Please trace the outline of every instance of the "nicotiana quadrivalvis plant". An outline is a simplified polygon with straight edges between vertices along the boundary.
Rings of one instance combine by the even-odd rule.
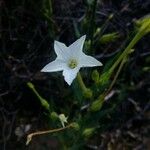
[[[94,58],[94,57],[87,55],[84,53],[83,52],[83,46],[85,41],[86,35],[85,35],[81,37],[68,47],[63,43],[56,41],[54,43],[54,48],[55,52],[57,55],[56,59],[45,66],[41,71],[44,72],[52,72],[63,71],[63,74],[64,78],[68,85],[71,85],[74,79],[77,77],[79,83],[81,88],[82,88],[83,92],[85,95],[85,97],[92,97],[92,93],[90,89],[86,88],[81,76],[78,72],[79,72],[80,68],[85,67],[89,67],[102,66],[102,63]],[[42,106],[47,110],[48,110],[50,114],[50,107],[46,100],[41,97],[35,89],[33,84],[29,82],[28,84],[27,82],[28,87],[34,92],[40,101]],[[66,118],[64,114],[57,115],[55,112],[55,117],[59,119],[64,129],[65,127],[65,123],[67,123],[67,116]],[[31,141],[32,137],[32,136],[41,134],[45,133],[49,133],[49,131],[39,132],[32,134],[31,133],[28,137],[27,144]],[[76,127],[75,123],[73,123],[68,127]],[[54,114],[54,112],[51,113]]]
[[[53,109],[53,105],[41,96],[37,91],[32,83],[30,82],[27,83],[27,86],[32,90],[39,100],[41,104],[45,109],[47,113],[47,115],[50,120],[52,124],[55,124],[52,129],[44,131],[40,131],[29,134],[27,140],[27,145],[31,141],[33,136],[49,133],[54,133],[58,135],[58,138],[63,146],[62,150],[63,149],[79,149],[80,146],[83,145],[85,139],[89,138],[96,130],[100,128],[100,121],[101,117],[106,116],[108,112],[111,112],[113,108],[109,108],[103,111],[103,105],[105,101],[106,97],[109,93],[114,85],[121,70],[129,57],[131,52],[133,52],[134,47],[137,42],[145,35],[150,32],[150,19],[144,19],[146,20],[139,21],[133,38],[118,54],[115,61],[103,72],[100,75],[99,71],[94,70],[92,74],[92,80],[95,81],[91,83],[90,88],[87,88],[82,78],[82,74],[79,73],[80,68],[85,67],[91,67],[102,66],[102,63],[97,60],[93,57],[83,53],[83,47],[85,40],[86,36],[85,35],[80,38],[68,47],[64,44],[55,40],[54,45],[54,50],[57,55],[56,59],[45,66],[41,71],[44,72],[50,72],[63,71],[64,78],[68,85],[72,87],[68,86],[68,90],[74,90],[79,96],[82,92],[81,100],[78,100],[73,92],[68,96],[63,99],[65,104],[64,108],[57,108],[61,110],[57,113],[55,109],[57,106]],[[75,103],[77,108],[74,111],[71,107],[67,102],[68,98],[71,99],[72,104]],[[111,78],[113,73],[113,79],[110,81],[110,76]],[[75,115],[71,116],[71,115],[73,110]],[[63,131],[65,132],[60,132],[57,134],[58,131]],[[81,112],[84,110],[84,113]]]

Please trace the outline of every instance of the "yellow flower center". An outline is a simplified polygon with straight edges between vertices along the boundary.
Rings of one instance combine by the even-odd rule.
[[[68,67],[72,69],[75,69],[73,68],[77,67],[78,64],[76,60],[75,59],[71,59],[70,61],[69,59]]]

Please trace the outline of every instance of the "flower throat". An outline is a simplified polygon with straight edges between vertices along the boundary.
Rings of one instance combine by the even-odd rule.
[[[75,59],[71,59],[70,61],[69,59],[68,67],[72,69],[76,68],[78,63],[77,62]]]

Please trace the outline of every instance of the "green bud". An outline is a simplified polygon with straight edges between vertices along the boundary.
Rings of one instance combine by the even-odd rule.
[[[49,110],[49,104],[45,99],[41,99],[41,103],[44,108],[48,110]]]
[[[150,32],[150,15],[147,15],[141,18],[135,22],[137,28],[142,31],[146,34]]]
[[[51,119],[53,120],[57,120],[58,118],[58,114],[56,112],[52,112],[50,115]]]
[[[131,49],[129,52],[129,54],[133,53],[135,50],[136,49]]]
[[[88,40],[86,41],[85,42],[85,48],[88,52],[89,48],[90,50],[91,40]]]
[[[142,69],[145,73],[146,72],[150,71],[150,67],[145,67]]]
[[[97,84],[99,81],[99,74],[97,70],[94,70],[92,73],[92,80]]]
[[[75,122],[71,123],[72,128],[73,128],[78,131],[80,128],[79,124]]]
[[[112,19],[114,16],[114,14],[110,14],[109,17],[109,19]]]
[[[34,89],[34,85],[30,82],[28,82],[27,85],[30,89]]]
[[[103,105],[104,100],[104,96],[102,95],[99,99],[93,102],[90,108],[91,111],[99,111]]]
[[[108,44],[106,43],[112,42],[118,39],[119,38],[119,34],[117,32],[113,32],[113,33],[106,34],[101,37],[100,39],[100,43],[104,44]]]
[[[83,92],[83,96],[86,98],[91,98],[93,94],[92,90],[88,88]]]
[[[145,23],[150,21],[150,15],[147,15],[135,21],[135,24],[138,26],[140,26],[144,24]]]
[[[97,28],[94,34],[94,37],[98,36],[100,34],[101,30],[101,28]]]
[[[87,128],[82,132],[84,133],[82,133],[85,138],[88,138],[89,137],[94,133],[95,129],[96,128]]]

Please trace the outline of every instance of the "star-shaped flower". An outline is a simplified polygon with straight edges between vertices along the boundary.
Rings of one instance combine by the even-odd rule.
[[[56,41],[54,43],[54,48],[55,52],[57,55],[56,59],[45,66],[41,71],[44,72],[50,72],[63,71],[63,75],[66,82],[70,85],[76,77],[81,67],[87,67],[102,66],[102,63],[97,60],[93,57],[87,55],[82,52],[84,51],[82,51],[86,36],[85,34],[84,36],[83,36],[77,40],[72,44],[68,47],[63,43]]]

